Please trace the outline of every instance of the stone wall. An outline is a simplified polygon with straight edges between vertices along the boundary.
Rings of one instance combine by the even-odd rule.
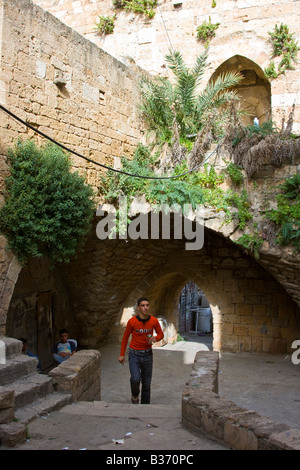
[[[53,378],[53,384],[54,390],[70,394],[72,397],[72,401],[88,401],[101,400],[101,384],[100,361],[100,352],[94,350],[84,351],[82,350],[77,352],[67,360],[60,364],[49,372],[49,376]]]
[[[181,291],[186,283],[192,280],[202,289],[212,309],[213,325],[214,349],[218,350],[284,353],[289,351],[293,340],[300,336],[300,320],[299,309],[272,275],[231,242],[209,230],[205,230],[205,246],[199,251],[185,251],[183,240],[99,240],[95,237],[89,241],[89,252],[83,253],[68,266],[62,267],[63,276],[68,285],[80,335],[80,340],[83,347],[98,348],[103,341],[120,339],[126,322],[135,311],[136,301],[142,294],[151,298],[151,306],[153,314],[167,319],[170,333],[168,340],[173,342],[179,325],[179,313],[178,304]]]
[[[242,450],[300,450],[300,429],[292,429],[285,424],[277,423],[266,417],[260,415],[254,411],[239,406],[218,394],[218,377],[219,357],[218,353],[199,351],[196,355],[190,378],[182,395],[182,421],[185,427],[195,432],[206,434],[233,449]]]
[[[204,43],[196,39],[196,28],[211,18],[211,23],[220,23],[215,36],[210,42],[209,53],[209,65],[203,78],[203,83],[207,83],[216,70],[227,61],[233,66],[236,58],[253,61],[253,71],[257,66],[263,71],[269,64],[272,53],[268,32],[273,30],[276,24],[285,23],[295,35],[295,40],[300,39],[299,5],[297,1],[283,0],[267,0],[263,2],[259,0],[240,0],[216,1],[213,8],[213,2],[204,0],[187,0],[177,1],[165,0],[159,3],[154,18],[150,20],[130,12],[114,9],[110,0],[33,0],[38,4],[55,15],[65,23],[114,56],[127,63],[134,61],[144,69],[154,74],[166,75],[166,65],[165,56],[171,47],[181,51],[188,64],[192,65],[198,55],[204,51]],[[274,120],[280,123],[295,101],[296,107],[294,130],[300,131],[299,65],[295,65],[295,69],[276,79],[271,81],[272,109]],[[95,27],[98,16],[111,16],[116,13],[117,17],[113,34],[98,36]],[[256,101],[262,96],[258,88],[247,104],[260,105]],[[236,67],[242,67],[240,62]]]
[[[0,0],[0,103],[25,121],[69,148],[97,162],[111,166],[119,165],[119,159],[121,155],[131,156],[136,145],[143,137],[136,111],[136,82],[139,71],[138,67],[129,68],[65,25],[29,0]],[[45,140],[0,110],[0,204],[3,203],[4,180],[8,173],[7,158],[7,150],[19,138],[34,137],[39,144],[44,144]],[[18,262],[6,248],[6,238],[0,235],[0,331],[5,334],[5,318],[13,290],[21,268]],[[74,169],[85,174],[88,182],[97,190],[102,169],[72,154],[71,158]]]
[[[181,290],[188,281],[194,281],[204,292],[212,308],[214,343],[215,350],[258,351],[278,353],[289,352],[293,340],[300,338],[299,311],[299,273],[295,257],[291,252],[286,258],[266,247],[259,264],[230,241],[236,227],[224,224],[224,214],[213,212],[207,215],[204,248],[197,251],[185,251],[185,240],[99,240],[96,236],[96,227],[82,252],[68,265],[60,265],[55,273],[50,274],[46,261],[38,262],[34,261],[23,270],[13,255],[5,250],[6,240],[0,236],[0,333],[6,334],[6,325],[20,324],[20,315],[28,305],[27,318],[35,314],[31,301],[42,291],[48,291],[59,299],[55,309],[55,324],[57,329],[69,322],[81,347],[96,349],[106,341],[120,338],[127,317],[122,312],[133,312],[137,298],[141,295],[150,296],[154,314],[168,320],[171,341],[175,337],[178,326],[178,302]],[[72,149],[101,163],[116,165],[121,154],[131,155],[137,142],[143,138],[135,107],[137,92],[135,85],[139,69],[120,62],[31,2],[22,0],[1,1],[1,36],[0,89],[1,103],[25,120]],[[3,203],[3,180],[8,171],[6,159],[7,149],[17,137],[33,136],[33,132],[13,120],[0,110],[0,198]],[[78,157],[71,156],[73,167],[86,174],[88,182],[97,189],[101,170]],[[294,167],[287,169],[287,173],[294,171]],[[289,288],[294,301],[287,293]]]

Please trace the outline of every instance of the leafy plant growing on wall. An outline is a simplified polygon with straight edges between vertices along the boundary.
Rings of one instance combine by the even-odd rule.
[[[188,178],[184,182],[179,179],[160,180],[136,178],[110,171],[109,170],[106,175],[102,177],[100,193],[105,199],[105,201],[116,204],[120,195],[127,195],[130,203],[133,197],[144,197],[147,202],[158,204],[166,204],[170,205],[175,204],[192,204],[193,207],[203,202],[203,197],[201,188],[194,185],[193,180]],[[148,177],[156,177],[155,165],[158,154],[151,156],[151,150],[146,146],[139,144],[135,152],[133,159],[129,160],[124,157],[121,160],[123,170],[131,174],[136,174]]]
[[[119,8],[124,9],[128,11],[146,16],[148,19],[152,19],[155,15],[155,8],[157,5],[157,0],[113,0],[113,4],[115,8]]]
[[[108,203],[118,206],[118,196],[127,196],[127,203],[129,208],[133,197],[140,197],[150,204],[161,206],[165,204],[170,207],[176,205],[182,209],[187,205],[191,205],[194,210],[198,204],[208,207],[213,207],[218,211],[224,211],[226,223],[236,217],[240,229],[244,229],[247,223],[252,217],[249,206],[248,195],[244,189],[239,194],[229,189],[224,191],[220,186],[224,181],[225,177],[222,173],[218,174],[213,165],[205,164],[202,171],[191,172],[182,177],[163,180],[147,179],[156,176],[155,170],[158,153],[153,156],[149,148],[140,144],[137,149],[132,160],[122,157],[122,169],[131,174],[138,174],[147,178],[141,179],[109,171],[101,179],[101,186],[98,193]],[[172,176],[179,176],[187,171],[187,165],[185,160],[174,169]],[[233,206],[235,210],[231,211]]]
[[[256,231],[255,233],[249,234],[244,234],[234,243],[236,243],[245,249],[246,252],[253,254],[253,256],[257,259],[259,259],[260,255],[260,249],[263,243],[263,240],[258,232]]]
[[[297,41],[295,41],[294,37],[294,33],[290,33],[288,26],[282,23],[278,26],[276,23],[274,30],[270,32],[268,32],[272,46],[273,50],[273,57],[278,57],[282,56],[277,69],[273,60],[270,62],[269,66],[265,69],[265,73],[267,77],[272,78],[277,78],[279,75],[284,74],[287,69],[294,69],[293,63],[297,62],[297,54],[299,49]]]
[[[200,84],[205,70],[208,54],[207,50],[197,58],[192,68],[187,68],[180,51],[172,51],[165,57],[169,68],[173,73],[174,80],[161,77],[150,78],[146,76],[140,80],[141,102],[139,109],[149,133],[153,134],[156,144],[167,144],[173,148],[173,160],[179,162],[184,159],[187,147],[181,143],[195,142],[191,150],[196,159],[196,150],[201,144],[201,132],[210,126],[206,136],[213,130],[215,132],[218,123],[226,116],[225,105],[236,98],[236,93],[232,88],[241,82],[242,76],[232,71],[218,77],[213,83],[209,83],[203,90],[199,91]]]
[[[277,238],[277,242],[281,245],[286,245],[290,243],[300,250],[300,174],[295,174],[294,176],[286,178],[284,182],[280,187],[281,191],[277,196],[277,208],[267,212],[267,216],[279,227],[279,230]]]
[[[201,41],[205,41],[205,47],[207,47],[211,39],[215,36],[215,32],[218,28],[220,24],[221,23],[213,23],[211,22],[211,18],[210,16],[208,21],[205,20],[201,25],[197,27],[196,31],[197,33],[197,39]]]
[[[231,162],[230,162],[227,164],[226,171],[232,181],[232,182],[238,185],[242,183],[244,179],[244,176],[240,167]]]
[[[8,156],[10,167],[10,174],[6,181],[5,203],[0,210],[0,229],[6,236],[8,240],[8,246],[23,265],[31,257],[48,256],[52,261],[53,265],[58,262],[68,262],[84,241],[86,236],[91,228],[94,215],[95,207],[92,188],[84,182],[84,178],[77,173],[71,171],[71,164],[67,155],[57,146],[50,144],[40,148],[31,140],[24,141],[19,140],[13,150],[9,149]]]
[[[114,16],[107,16],[109,17],[102,16],[98,16],[98,21],[96,24],[96,29],[100,35],[112,34],[114,30],[116,15],[112,15]]]

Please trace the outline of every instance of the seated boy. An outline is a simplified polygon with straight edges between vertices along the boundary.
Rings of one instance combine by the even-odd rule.
[[[74,342],[68,339],[68,333],[66,329],[61,329],[59,333],[60,335],[60,341],[59,341],[54,345],[53,352],[53,356],[54,360],[58,363],[60,363],[66,360],[73,355],[76,351],[76,346]]]

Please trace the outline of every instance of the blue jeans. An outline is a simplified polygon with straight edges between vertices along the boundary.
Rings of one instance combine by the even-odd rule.
[[[129,361],[131,392],[134,397],[138,396],[140,392],[140,383],[142,384],[141,395],[141,404],[150,404],[150,393],[152,374],[153,360],[153,356],[152,351],[145,353],[141,353],[137,351],[133,351],[129,349]]]
[[[58,363],[60,364],[61,363],[68,359],[71,356],[62,357],[60,356],[56,353],[54,353],[53,356],[54,360]]]

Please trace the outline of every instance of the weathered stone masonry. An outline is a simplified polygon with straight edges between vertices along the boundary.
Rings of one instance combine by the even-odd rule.
[[[258,264],[229,240],[233,232],[224,228],[220,215],[214,214],[214,222],[207,220],[204,249],[197,251],[187,251],[184,247],[185,240],[98,240],[94,230],[83,251],[70,264],[57,266],[56,271],[50,271],[47,260],[33,260],[22,270],[17,261],[5,248],[5,237],[0,237],[0,334],[21,335],[25,323],[33,328],[38,300],[43,293],[50,294],[55,332],[66,325],[82,347],[96,349],[106,341],[120,338],[128,313],[132,313],[137,298],[145,293],[151,297],[155,313],[167,318],[169,338],[172,342],[178,323],[178,302],[181,290],[188,281],[194,280],[204,292],[212,308],[213,320],[214,349],[221,350],[285,353],[290,351],[292,341],[300,337],[299,290],[299,273],[295,258],[289,251],[283,256],[266,245]],[[138,67],[129,68],[29,1],[12,0],[8,3],[0,0],[2,26],[0,84],[1,102],[18,115],[60,142],[97,161],[111,165],[117,164],[121,154],[132,155],[135,145],[144,138],[135,107],[137,96],[136,83]],[[18,136],[25,137],[34,134],[1,112],[0,127],[1,150],[0,169],[1,199],[4,178],[8,170],[5,156],[8,148]],[[86,174],[89,182],[97,189],[101,170],[72,155],[73,167]]]
[[[128,64],[133,62],[151,73],[166,76],[167,72],[165,56],[169,51],[170,47],[181,52],[188,65],[193,65],[197,56],[204,51],[204,43],[196,39],[196,29],[205,21],[219,24],[215,37],[210,41],[208,66],[203,77],[203,83],[207,83],[215,72],[225,64],[231,70],[246,70],[252,72],[259,67],[262,71],[269,65],[272,52],[268,32],[274,30],[275,24],[286,23],[291,31],[295,33],[295,39],[300,40],[299,2],[288,0],[236,0],[216,1],[213,8],[213,2],[202,0],[186,0],[174,2],[170,0],[160,1],[153,19],[149,20],[142,15],[137,15],[131,12],[113,8],[112,0],[34,0],[34,2],[49,11],[63,22],[118,59]],[[272,99],[272,118],[279,124],[294,102],[296,106],[294,130],[300,131],[300,109],[299,64],[295,64],[295,70],[291,70],[270,83]],[[258,86],[244,96],[246,110],[251,113],[255,110],[263,115],[262,104],[266,97],[262,87]],[[113,34],[99,35],[94,27],[98,16],[111,16],[116,13],[117,17]],[[280,58],[275,58],[275,63],[279,64]]]
[[[121,155],[131,155],[138,141],[142,140],[141,132],[136,114],[136,81],[138,68],[130,69],[60,22],[51,15],[29,1],[13,0],[8,2],[0,0],[0,91],[1,103],[24,120],[71,149],[103,164],[114,166]],[[0,324],[1,332],[5,332],[5,319],[12,292],[20,271],[18,263],[10,253],[5,250],[6,243],[5,238],[0,236],[0,279],[1,283],[0,306]],[[34,134],[1,111],[0,126],[1,137],[0,148],[0,203],[3,203],[3,191],[4,179],[8,172],[6,160],[7,148],[12,146],[17,137],[25,138]],[[72,161],[74,168],[85,174],[89,183],[96,189],[99,185],[99,175],[102,170],[80,158],[72,156]],[[35,137],[42,144],[46,141]]]

